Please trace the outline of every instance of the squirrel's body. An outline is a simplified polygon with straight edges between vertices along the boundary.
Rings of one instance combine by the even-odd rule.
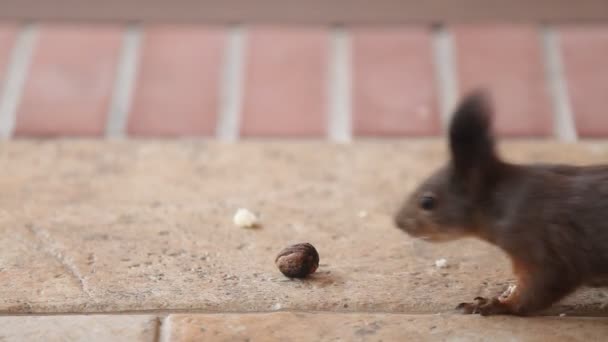
[[[496,215],[485,229],[489,241],[504,249],[512,258],[540,267],[550,264],[560,267],[563,273],[585,285],[597,278],[608,277],[608,197],[608,166],[592,167],[577,167],[565,165],[508,165],[510,174],[505,181],[497,186],[488,217]]]
[[[463,303],[458,307],[467,313],[525,315],[544,309],[583,285],[594,286],[608,285],[608,166],[581,166],[538,164],[513,164],[502,161],[494,150],[494,141],[491,130],[489,108],[482,94],[474,94],[466,99],[456,112],[450,127],[451,161],[417,188],[396,217],[396,224],[410,235],[433,241],[445,241],[467,236],[477,237],[501,248],[510,258],[518,281],[516,289],[505,298],[479,299],[472,303]]]

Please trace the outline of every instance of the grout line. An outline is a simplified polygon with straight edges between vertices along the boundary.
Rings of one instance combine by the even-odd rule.
[[[161,330],[164,318],[165,317],[158,316],[154,317],[152,322],[153,322],[154,327],[153,332],[153,336],[152,341],[155,342],[159,342],[160,340]]]
[[[139,61],[140,49],[143,36],[141,29],[138,25],[129,25],[124,33],[122,46],[115,78],[110,106],[106,126],[106,138],[125,138],[128,121],[128,116],[131,109],[131,105],[132,97],[136,83],[136,79],[139,66]]]
[[[433,52],[436,81],[438,92],[438,98],[441,122],[444,130],[448,127],[451,115],[458,98],[458,88],[456,63],[455,46],[452,35],[443,25],[433,30]]]
[[[544,27],[541,31],[542,44],[544,55],[545,74],[552,103],[554,119],[554,131],[555,137],[564,142],[574,142],[578,140],[575,122],[567,86],[567,81],[565,77],[563,63],[561,57],[559,34],[551,27]]]
[[[340,27],[332,29],[330,43],[329,70],[329,75],[327,89],[328,95],[327,131],[328,139],[333,142],[342,143],[347,143],[352,141],[352,88],[351,44],[349,35],[345,28]]]
[[[157,333],[155,341],[160,342],[169,342],[171,339],[171,320],[166,314],[165,316],[159,317],[157,319]]]
[[[233,142],[239,140],[243,100],[243,91],[245,74],[246,48],[246,42],[247,38],[245,28],[241,26],[236,26],[230,29],[224,57],[224,64],[222,68],[222,77],[220,85],[220,102],[219,115],[216,130],[216,136],[218,140],[226,142]]]
[[[10,139],[13,135],[16,123],[17,110],[21,100],[36,43],[38,35],[38,27],[34,24],[25,24],[18,34],[8,63],[7,72],[0,96],[0,139]]]

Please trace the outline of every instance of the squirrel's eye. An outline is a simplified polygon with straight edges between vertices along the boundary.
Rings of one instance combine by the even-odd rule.
[[[431,210],[435,208],[436,204],[436,200],[434,196],[430,195],[423,195],[420,200],[420,207],[424,210]]]

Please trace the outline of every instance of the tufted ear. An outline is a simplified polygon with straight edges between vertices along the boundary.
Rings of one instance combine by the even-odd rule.
[[[483,178],[488,178],[489,174],[497,163],[498,157],[495,152],[492,128],[492,110],[488,96],[484,91],[475,91],[466,96],[454,112],[449,129],[449,143],[452,167],[456,177],[465,181],[469,184],[483,182]]]

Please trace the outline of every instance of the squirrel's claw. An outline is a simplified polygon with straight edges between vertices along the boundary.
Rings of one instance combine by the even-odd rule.
[[[467,303],[460,303],[455,309],[463,314],[479,314],[483,316],[495,315],[509,313],[506,307],[501,301],[496,298],[489,299],[482,297],[476,297],[473,302]]]

